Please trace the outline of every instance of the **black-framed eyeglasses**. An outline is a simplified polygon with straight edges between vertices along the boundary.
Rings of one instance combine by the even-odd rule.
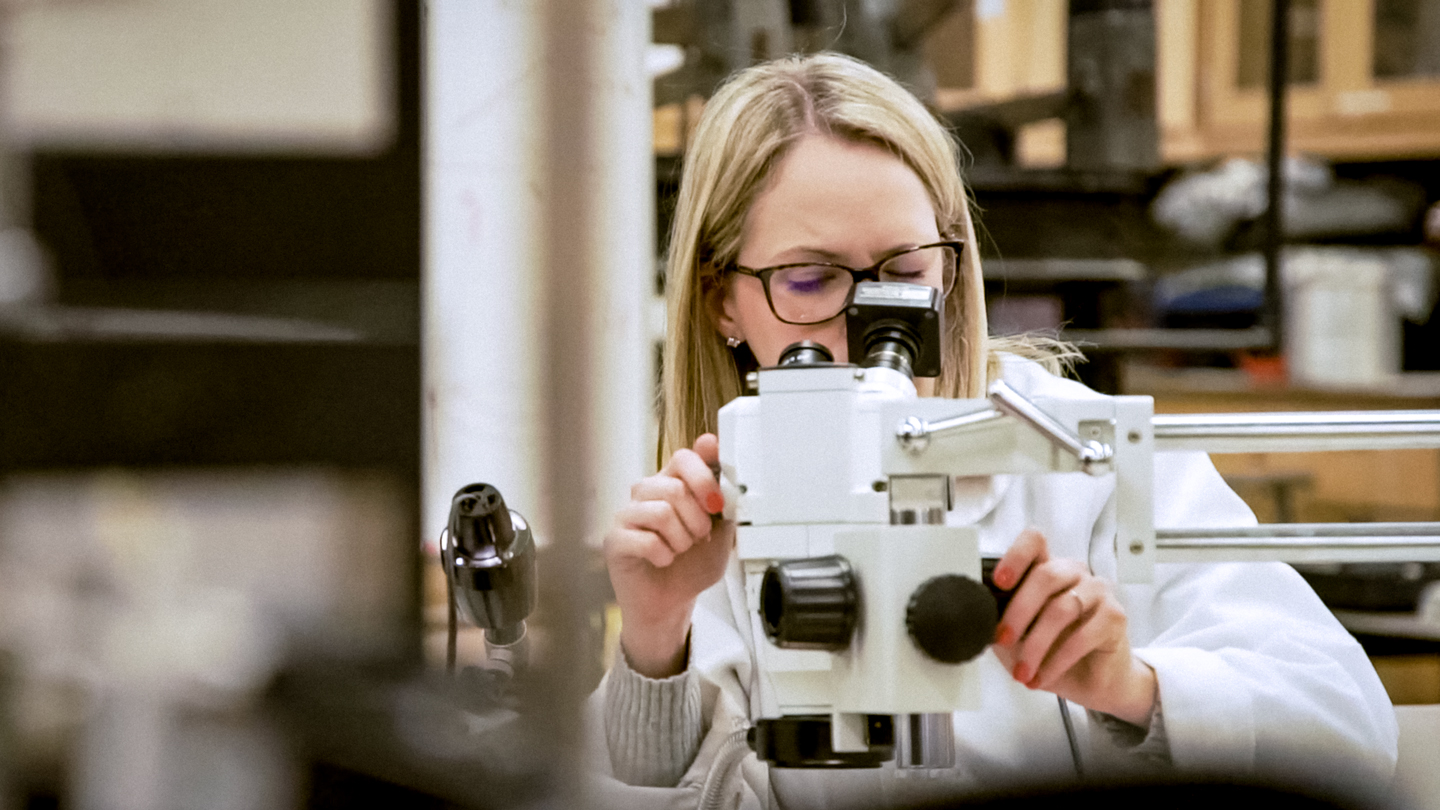
[[[791,263],[756,269],[733,264],[728,269],[736,273],[755,277],[761,280],[771,312],[782,322],[794,325],[811,325],[830,320],[842,313],[851,290],[859,281],[889,281],[921,284],[938,289],[947,297],[954,284],[964,243],[959,240],[944,240],[896,252],[865,268],[858,269],[839,264],[820,262]]]

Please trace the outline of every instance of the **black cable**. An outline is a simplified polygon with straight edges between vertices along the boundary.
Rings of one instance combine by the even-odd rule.
[[[455,670],[457,654],[457,610],[450,570],[444,570],[447,596],[447,636],[446,663],[447,673],[453,675]],[[440,542],[442,567],[444,567],[446,543],[448,538],[448,528],[442,531]]]
[[[1062,697],[1057,696],[1061,716],[1069,745],[1076,774],[1078,779],[1083,780],[1085,776],[1083,764],[1073,724],[1069,712],[1068,702]]]

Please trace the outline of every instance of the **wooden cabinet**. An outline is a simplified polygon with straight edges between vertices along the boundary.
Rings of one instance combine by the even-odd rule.
[[[1427,22],[1403,30],[1407,10],[1425,19],[1425,4],[1375,0],[1298,0],[1292,4],[1291,27],[1292,50],[1288,140],[1291,149],[1346,160],[1440,155],[1440,75],[1432,72],[1424,51],[1435,48],[1440,26]],[[1156,4],[1159,34],[1162,154],[1169,163],[1228,154],[1258,153],[1264,147],[1268,117],[1268,4],[1245,0],[1170,0]]]
[[[1440,60],[1440,10],[1427,0],[1291,0],[1292,81],[1289,96],[1289,145],[1292,150],[1345,160],[1440,156]],[[1266,143],[1269,3],[1258,0],[1156,0],[1157,114],[1161,134],[1160,153],[1165,164],[1178,164],[1223,156],[1261,154]],[[1066,4],[1060,0],[961,3],[957,14],[973,15],[966,23],[939,27],[925,51],[939,81],[937,104],[947,110],[1059,89],[1065,85]],[[1064,128],[1059,120],[1033,124],[1021,130],[1017,152],[1023,165],[1054,165],[1064,161]]]

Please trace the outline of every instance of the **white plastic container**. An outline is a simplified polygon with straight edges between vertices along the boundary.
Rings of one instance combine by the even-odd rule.
[[[1291,382],[1304,385],[1351,388],[1386,384],[1399,372],[1401,328],[1398,316],[1394,313],[1388,291],[1388,266],[1383,253],[1347,248],[1300,248],[1285,251],[1284,276],[1287,302],[1285,322],[1286,351]]]

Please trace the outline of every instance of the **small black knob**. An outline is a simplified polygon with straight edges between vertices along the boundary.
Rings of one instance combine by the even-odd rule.
[[[994,599],[986,587],[973,579],[962,575],[946,574],[927,580],[914,591],[907,606],[906,623],[909,634],[920,650],[936,661],[949,664],[963,663],[977,656],[992,642],[999,618]]]
[[[768,638],[779,647],[793,649],[843,650],[848,646],[857,621],[859,596],[851,566],[842,556],[833,555],[825,557],[798,559],[775,563],[767,568],[762,581],[760,596],[762,625]]]

